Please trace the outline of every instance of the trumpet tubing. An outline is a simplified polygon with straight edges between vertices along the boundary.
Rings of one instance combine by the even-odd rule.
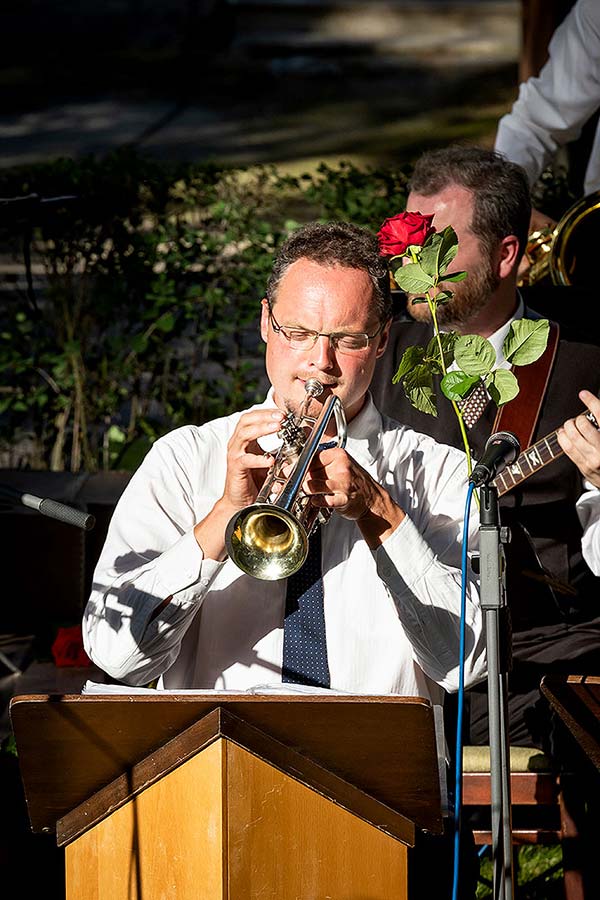
[[[530,269],[520,281],[519,286],[532,285],[549,277],[554,285],[591,287],[596,283],[595,266],[595,253],[600,224],[600,190],[581,199],[569,208],[552,231],[533,232],[529,237],[526,253],[531,263]]]
[[[302,489],[302,484],[314,456],[325,447],[346,445],[346,422],[341,403],[336,396],[330,396],[316,419],[307,415],[311,400],[322,393],[324,387],[315,379],[309,379],[305,386],[307,396],[298,418],[291,415],[285,421],[279,434],[283,441],[273,466],[255,502],[232,517],[226,529],[225,543],[230,557],[243,572],[262,580],[277,580],[291,575],[301,567],[307,556],[309,536],[317,523],[327,519],[322,510],[312,504],[309,497]],[[320,443],[332,417],[336,418],[337,434],[336,441]],[[311,424],[313,430],[306,436],[306,426]],[[291,471],[284,473],[291,465]]]

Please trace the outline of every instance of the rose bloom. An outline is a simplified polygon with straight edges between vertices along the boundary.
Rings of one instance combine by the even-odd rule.
[[[423,215],[419,212],[412,212],[406,211],[384,221],[378,233],[380,253],[384,256],[403,255],[409,246],[423,246],[429,236],[434,233],[435,229],[432,225],[433,215]]]
[[[91,665],[91,661],[85,652],[83,645],[81,626],[82,625],[78,624],[70,627],[64,627],[58,628],[57,634],[51,649],[54,660],[57,667],[86,667]]]

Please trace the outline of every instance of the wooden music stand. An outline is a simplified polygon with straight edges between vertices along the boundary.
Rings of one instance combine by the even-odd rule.
[[[550,675],[542,679],[541,690],[571,732],[594,765],[600,770],[600,676],[574,675],[568,676]]]
[[[165,896],[211,900],[291,900],[323,897],[389,900],[407,897],[407,846],[413,845],[416,826],[438,834],[442,827],[437,753],[431,704],[418,698],[299,695],[156,695],[25,696],[12,699],[11,715],[33,831],[56,831],[59,845],[66,845],[67,900],[142,900]]]

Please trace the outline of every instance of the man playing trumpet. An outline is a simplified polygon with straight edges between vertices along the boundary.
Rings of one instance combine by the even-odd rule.
[[[368,392],[374,369],[387,344],[391,318],[388,278],[373,235],[358,226],[336,223],[302,227],[287,240],[276,259],[261,311],[261,334],[266,346],[266,368],[272,387],[265,402],[247,411],[204,424],[180,428],[157,441],[118,503],[96,571],[84,621],[85,647],[96,663],[113,677],[137,686],[160,676],[160,687],[238,689],[285,681],[353,692],[417,695],[439,700],[444,690],[456,690],[458,680],[461,527],[466,492],[466,467],[463,453],[414,432],[379,413]],[[333,512],[330,522],[310,537],[308,559],[297,575],[277,581],[262,581],[243,573],[226,554],[225,534],[232,517],[254,502],[271,465],[285,413],[298,413],[308,397],[304,386],[314,378],[324,387],[308,406],[314,417],[332,394],[340,399],[347,422],[347,445],[318,451],[302,486],[312,503]],[[476,682],[484,674],[484,649],[478,593],[473,575],[468,574],[466,682]],[[472,540],[478,526],[474,515],[470,528]]]

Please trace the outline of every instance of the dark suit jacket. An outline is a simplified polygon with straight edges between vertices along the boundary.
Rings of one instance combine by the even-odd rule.
[[[507,550],[507,597],[513,620],[514,656],[518,659],[550,668],[561,667],[564,661],[580,658],[591,649],[600,648],[600,580],[592,575],[581,554],[581,529],[574,504],[582,492],[582,478],[574,464],[563,456],[536,473],[501,499],[502,521],[511,527],[513,539]],[[456,418],[451,405],[438,389],[438,418],[426,415],[413,408],[405,396],[401,385],[392,385],[392,379],[405,349],[412,345],[425,345],[432,335],[431,326],[410,321],[394,323],[388,349],[378,364],[371,389],[376,403],[383,412],[418,431],[430,434],[441,442],[463,448]],[[534,437],[534,441],[557,429],[564,421],[583,410],[577,392],[583,387],[600,394],[600,347],[561,338],[554,366]],[[478,458],[493,427],[497,407],[491,402],[469,436],[474,458]],[[560,582],[558,590],[548,588],[548,575]],[[571,671],[577,672],[576,665],[571,663]]]

